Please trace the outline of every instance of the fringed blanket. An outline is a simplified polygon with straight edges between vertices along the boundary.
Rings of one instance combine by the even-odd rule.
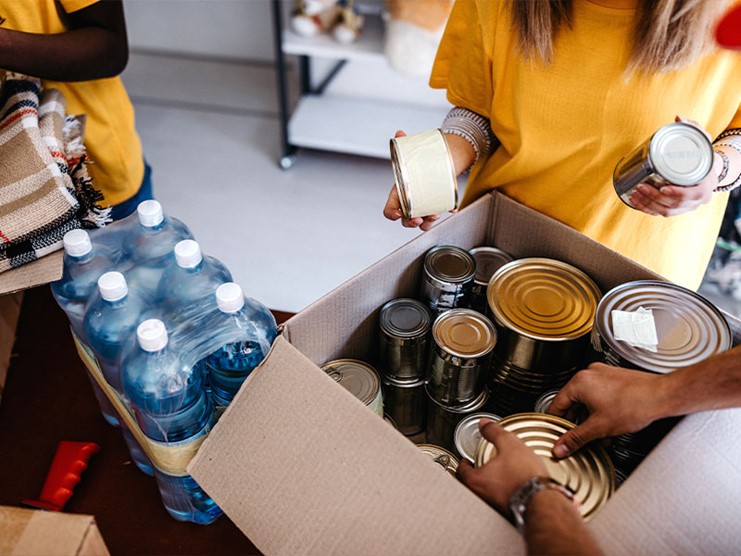
[[[0,272],[23,265],[61,248],[63,235],[73,228],[94,228],[104,225],[109,219],[109,209],[102,209],[96,204],[102,197],[92,186],[86,167],[85,150],[83,144],[84,122],[74,116],[66,116],[66,103],[63,95],[55,89],[42,90],[38,80],[10,74],[0,85]]]

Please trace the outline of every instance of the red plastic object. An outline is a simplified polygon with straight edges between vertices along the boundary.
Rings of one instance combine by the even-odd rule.
[[[721,19],[716,28],[715,35],[717,43],[722,47],[730,49],[741,50],[741,4],[729,10]]]
[[[91,456],[100,450],[100,446],[92,442],[83,442],[61,441],[58,447],[42,490],[40,498],[36,500],[23,500],[21,504],[29,507],[53,511],[62,511],[65,505],[72,495],[75,487],[81,479],[81,474],[88,466],[88,462]]]

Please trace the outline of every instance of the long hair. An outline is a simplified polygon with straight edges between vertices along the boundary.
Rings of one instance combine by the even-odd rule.
[[[631,54],[627,70],[650,73],[676,70],[690,64],[702,54],[713,48],[712,27],[729,3],[725,0],[638,0]],[[518,50],[527,59],[538,59],[548,64],[553,60],[555,39],[559,32],[573,24],[573,0],[510,0],[513,24],[518,33]]]

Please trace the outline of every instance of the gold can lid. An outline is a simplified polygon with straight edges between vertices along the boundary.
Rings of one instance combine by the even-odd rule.
[[[489,319],[480,313],[470,309],[451,309],[439,315],[433,325],[432,331],[435,342],[445,351],[455,356],[466,358],[480,357],[490,352],[496,343],[497,335],[495,328]]]
[[[606,451],[599,446],[591,445],[581,449],[571,456],[557,461],[552,455],[552,449],[559,437],[568,430],[577,426],[569,421],[549,414],[531,413],[520,413],[503,418],[499,423],[504,429],[515,434],[544,461],[548,475],[560,483],[571,488],[575,493],[582,517],[586,520],[591,519],[612,495],[615,489],[615,469]],[[477,449],[475,465],[479,468],[496,455],[496,448],[492,443],[482,438]]]
[[[513,261],[503,266],[494,274],[487,288],[488,303],[497,324],[531,338],[548,341],[567,340],[581,337],[590,332],[601,293],[596,284],[582,271],[564,262],[545,258],[527,258]]]
[[[431,444],[418,444],[417,447],[426,455],[452,476],[456,476],[457,469],[460,461],[449,451],[439,446]]]
[[[464,283],[470,280],[474,277],[476,269],[476,264],[472,255],[467,251],[457,246],[445,245],[439,245],[431,249],[426,253],[424,261],[424,268],[426,273],[432,278],[445,283]]]
[[[512,261],[513,257],[504,251],[495,247],[485,246],[479,246],[469,250],[470,254],[474,257],[476,269],[474,281],[479,284],[488,285],[491,278],[499,268],[505,264]]]
[[[380,376],[376,370],[369,364],[359,360],[351,359],[338,359],[324,364],[320,367],[332,378],[357,398],[367,405],[374,401],[380,391],[381,385]]]

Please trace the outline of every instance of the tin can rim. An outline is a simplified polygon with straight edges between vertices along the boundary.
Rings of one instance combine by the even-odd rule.
[[[713,152],[711,143],[704,133],[694,126],[683,122],[675,122],[664,126],[655,132],[650,141],[648,154],[652,168],[664,178],[674,184],[681,186],[693,186],[704,179],[712,168],[713,158]],[[661,147],[676,135],[684,136],[696,140],[702,159],[694,171],[684,174],[678,173],[664,163],[660,151]]]

